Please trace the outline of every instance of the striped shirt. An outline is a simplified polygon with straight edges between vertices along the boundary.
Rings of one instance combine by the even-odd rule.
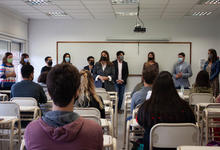
[[[15,82],[15,78],[17,77],[7,77],[6,79],[6,75],[15,71],[14,68],[14,66],[7,66],[6,64],[2,64],[0,67],[0,87],[3,88],[10,88]]]

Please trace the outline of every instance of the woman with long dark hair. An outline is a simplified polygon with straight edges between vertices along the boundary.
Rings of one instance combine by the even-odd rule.
[[[158,123],[195,123],[195,117],[188,103],[181,99],[176,90],[173,81],[172,76],[169,72],[165,71],[162,71],[157,77],[154,82],[150,99],[142,104],[139,109],[137,119],[139,124],[145,129],[144,142],[144,150],[148,150],[149,146],[149,137],[150,131],[153,126]]]
[[[29,55],[27,53],[23,53],[21,56],[20,63],[17,67],[16,69],[16,73],[17,77],[16,78],[16,82],[19,82],[23,80],[21,73],[21,69],[23,65],[27,65],[28,64],[29,65],[30,64]]]
[[[220,62],[217,56],[216,50],[214,49],[209,49],[208,52],[208,60],[205,64],[204,66],[204,70],[205,70],[209,73],[211,86],[213,90],[213,94],[216,98],[219,94],[219,76],[220,66]]]
[[[6,52],[4,58],[3,56],[2,65],[0,67],[0,89],[3,90],[10,90],[12,85],[15,83],[16,74],[15,71],[13,63],[13,54],[9,52]]]
[[[159,66],[157,62],[155,60],[155,53],[151,51],[151,52],[148,53],[148,61],[144,63],[143,70],[144,68],[145,67],[151,65],[152,65],[156,68],[158,73],[159,73]]]
[[[95,90],[94,80],[90,72],[91,71],[86,70],[82,70],[81,72],[80,70],[80,75],[81,81],[79,90],[79,94],[78,98],[75,103],[75,106],[80,107],[93,107],[97,108],[100,112],[101,116],[101,118],[105,118],[105,113],[104,104],[101,97],[97,95],[97,94]]]
[[[213,93],[210,83],[209,79],[209,75],[207,71],[203,70],[201,71],[200,71],[197,75],[195,83],[193,86],[192,90],[191,88],[191,93]]]
[[[95,86],[98,88],[105,88],[107,92],[108,91],[115,91],[114,80],[115,75],[115,71],[113,63],[111,62],[110,61],[109,53],[107,51],[103,51],[102,50],[101,55],[99,62],[96,63],[94,67],[93,73],[95,80]]]
[[[63,60],[62,63],[71,63],[71,57],[69,53],[65,53],[63,56]]]

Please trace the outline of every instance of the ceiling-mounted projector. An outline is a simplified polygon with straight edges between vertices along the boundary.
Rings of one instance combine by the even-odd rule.
[[[144,23],[141,19],[139,15],[140,13],[140,7],[138,4],[138,9],[137,14],[136,23],[135,27],[133,31],[136,32],[141,32],[142,33],[146,32],[146,28],[144,27]]]
[[[137,24],[136,26],[135,24],[135,27],[133,31],[136,32],[146,32],[146,28],[141,26],[142,25]]]

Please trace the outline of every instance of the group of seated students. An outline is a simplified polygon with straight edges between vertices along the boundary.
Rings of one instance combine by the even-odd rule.
[[[39,119],[32,122],[26,127],[25,134],[26,149],[70,149],[74,147],[74,149],[88,149],[101,150],[103,146],[103,135],[102,128],[94,122],[84,119],[72,111],[76,107],[96,107],[100,112],[102,118],[105,118],[105,112],[103,100],[95,91],[95,87],[102,87],[110,91],[115,89],[113,78],[115,72],[113,65],[109,60],[108,52],[102,51],[100,61],[94,66],[92,74],[89,70],[83,70],[79,72],[76,67],[71,64],[71,59],[70,54],[66,53],[63,57],[63,62],[52,67],[52,57],[45,57],[46,66],[42,68],[41,74],[38,80],[39,84],[33,82],[34,74],[34,68],[30,63],[28,54],[23,54],[21,60],[20,73],[23,79],[15,84],[15,78],[19,71],[15,72],[12,62],[13,57],[12,53],[6,53],[3,59],[3,64],[0,70],[2,89],[11,89],[11,97],[33,97],[40,103],[47,103],[47,97],[45,93],[48,93],[53,101],[52,111],[47,112]],[[148,62],[144,64],[142,74],[142,81],[134,90],[132,94],[131,111],[139,106],[137,117],[137,122],[145,129],[144,140],[144,149],[147,150],[149,147],[149,135],[151,127],[158,123],[195,123],[195,117],[188,103],[181,98],[177,92],[173,75],[166,71],[159,72],[158,64],[154,60],[154,53],[152,53]],[[208,62],[202,71],[198,73],[196,81],[190,92],[215,93],[212,85],[214,81],[210,81],[210,75],[212,75],[213,65]],[[219,60],[217,60],[214,67],[219,67]],[[177,73],[176,76],[185,76],[181,73]],[[218,78],[218,75],[213,79]]]

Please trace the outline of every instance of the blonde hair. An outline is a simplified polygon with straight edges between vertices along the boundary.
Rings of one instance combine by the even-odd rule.
[[[91,94],[94,98],[99,104],[100,109],[103,109],[104,107],[102,102],[100,98],[96,93],[95,89],[94,80],[91,74],[88,70],[84,70],[80,71],[80,78],[81,82],[80,80],[81,85],[80,83],[79,93],[79,97],[78,101],[82,106],[84,103],[85,96],[87,98],[90,103],[90,96]]]

